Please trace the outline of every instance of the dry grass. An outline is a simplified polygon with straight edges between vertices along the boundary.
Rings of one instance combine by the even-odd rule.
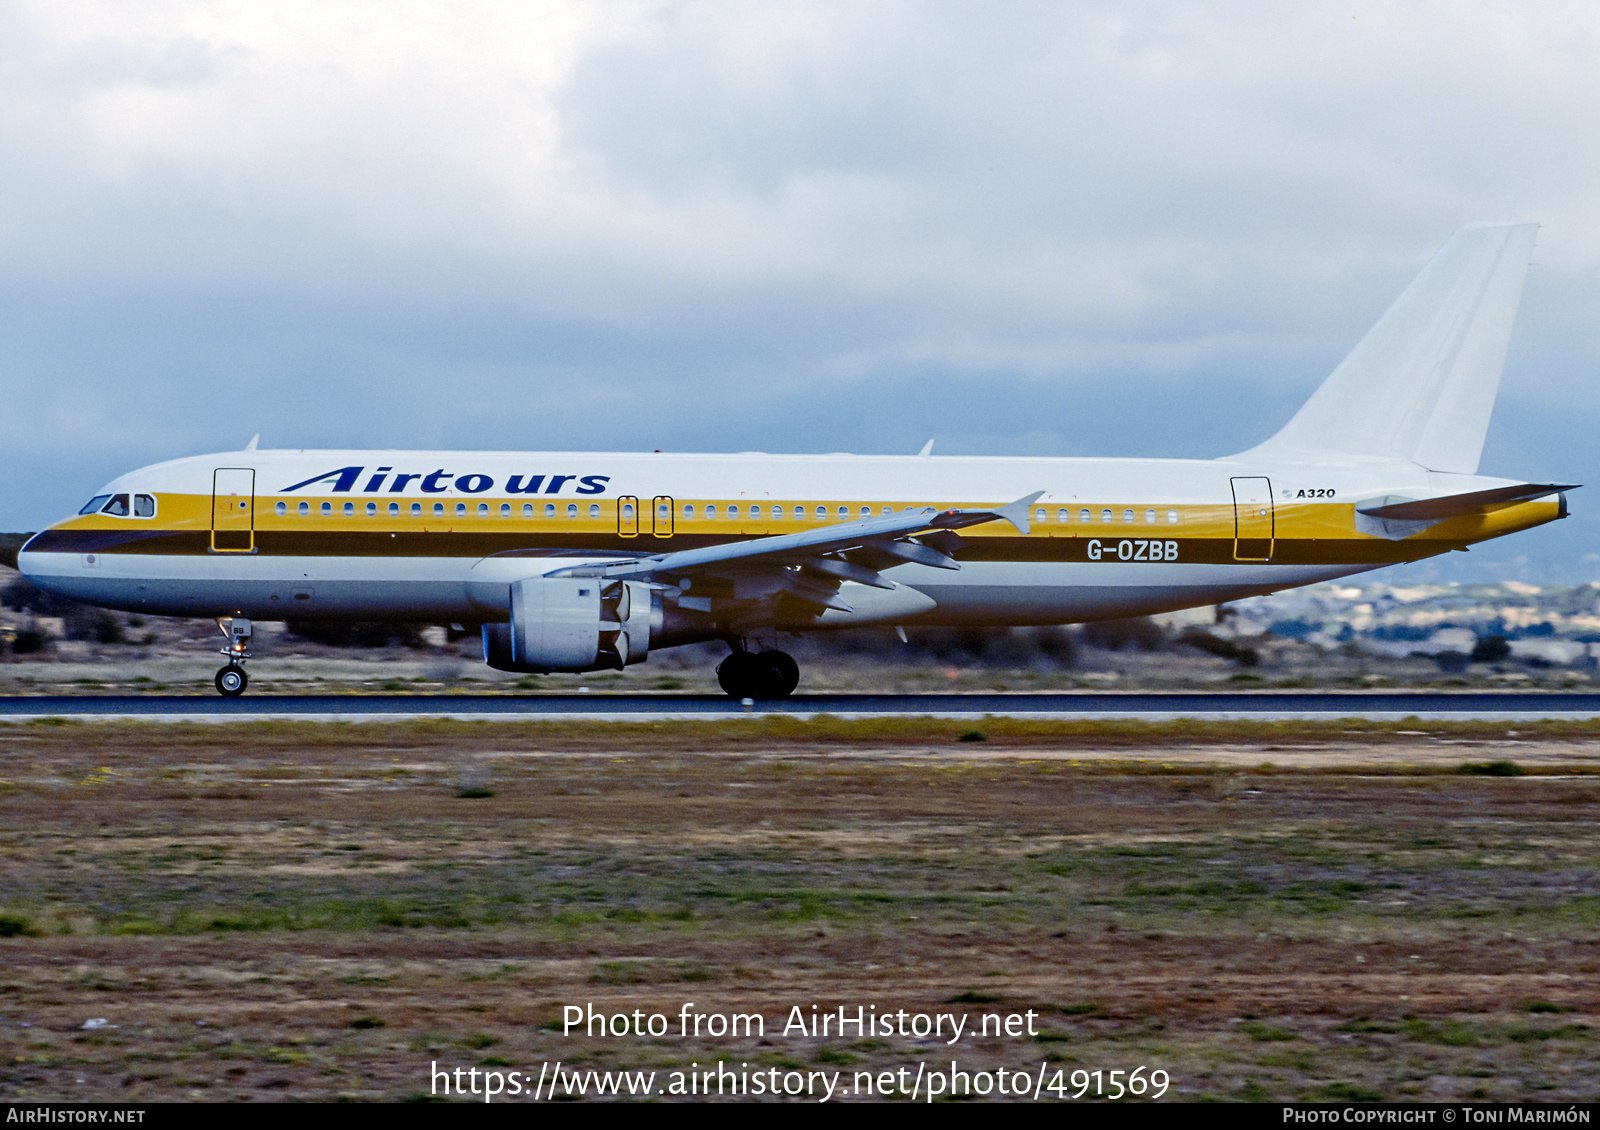
[[[438,722],[358,726],[27,725],[0,728],[0,942],[0,1099],[403,1098],[428,1090],[428,1063],[677,1067],[722,1060],[845,1072],[949,1061],[951,1051],[925,1039],[585,1039],[546,1028],[570,1002],[614,1011],[757,1010],[778,1026],[791,1006],[1035,1013],[1050,1039],[965,1041],[954,1054],[965,1067],[1164,1068],[1178,1098],[1594,1099],[1600,976],[1596,726],[1302,724],[983,723],[985,742],[959,742],[971,723],[746,722],[623,726]],[[1458,767],[1509,760],[1529,773],[1513,777],[1459,774]]]

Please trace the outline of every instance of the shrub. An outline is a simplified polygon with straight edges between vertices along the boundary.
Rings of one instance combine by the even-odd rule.
[[[1509,645],[1503,635],[1493,635],[1479,638],[1474,646],[1470,658],[1472,662],[1496,663],[1507,660],[1511,653]]]
[[[26,630],[18,632],[12,642],[12,650],[14,654],[21,655],[38,653],[44,649],[46,641],[44,634],[35,630]]]

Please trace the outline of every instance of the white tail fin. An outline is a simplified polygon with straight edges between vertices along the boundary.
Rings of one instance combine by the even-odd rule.
[[[1281,431],[1247,455],[1288,460],[1309,455],[1360,455],[1408,459],[1430,470],[1472,474],[1478,465],[1538,224],[1480,224],[1461,227]]]

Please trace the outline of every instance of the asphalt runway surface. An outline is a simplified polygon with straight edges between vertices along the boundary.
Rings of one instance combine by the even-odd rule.
[[[579,694],[575,695],[347,695],[291,696],[248,695],[231,699],[213,695],[65,696],[0,698],[0,721],[26,721],[40,718],[241,721],[270,718],[333,721],[379,721],[429,717],[492,720],[525,719],[615,721],[700,720],[770,714],[798,716],[975,718],[1001,716],[1046,719],[1121,718],[1257,718],[1479,719],[1600,718],[1600,694],[1547,692],[1117,693],[1085,692],[1048,694],[801,695],[775,702],[743,702],[720,696]]]

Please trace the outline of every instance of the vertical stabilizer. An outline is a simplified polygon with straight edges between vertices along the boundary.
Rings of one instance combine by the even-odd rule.
[[[1407,459],[1436,472],[1476,473],[1538,224],[1479,223],[1460,228],[1284,428],[1248,455],[1273,458],[1343,454]]]

